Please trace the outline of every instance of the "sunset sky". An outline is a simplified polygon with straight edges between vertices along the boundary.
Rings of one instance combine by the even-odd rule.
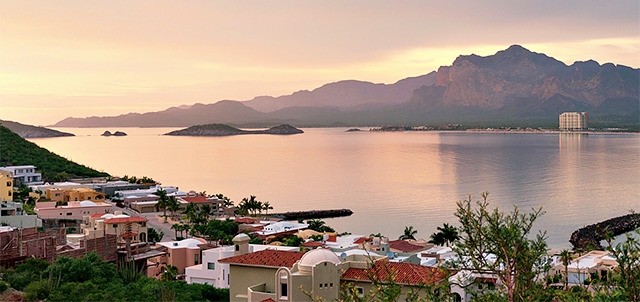
[[[492,0],[486,1],[237,1],[127,1],[123,0],[101,1],[0,1],[0,119],[47,126],[69,116],[77,117],[115,115],[131,112],[156,111],[185,104],[212,103],[222,99],[247,100],[259,95],[282,95],[305,89],[313,89],[326,83],[347,79],[392,83],[402,78],[424,74],[451,63],[460,54],[490,55],[513,44],[519,44],[533,51],[545,53],[568,64],[589,59],[640,68],[640,9],[638,1],[507,1]]]

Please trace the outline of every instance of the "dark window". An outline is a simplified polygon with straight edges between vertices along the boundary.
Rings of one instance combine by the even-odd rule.
[[[235,247],[235,251],[239,251],[240,247],[239,249],[239,245],[236,244]]]
[[[215,263],[212,262],[208,262],[207,265],[207,269],[211,270],[215,270]],[[224,279],[224,274],[223,276],[223,281]]]
[[[70,216],[73,214],[70,212],[69,212],[65,215]]]
[[[287,283],[281,283],[281,296],[283,297],[287,297],[288,295],[288,288]]]

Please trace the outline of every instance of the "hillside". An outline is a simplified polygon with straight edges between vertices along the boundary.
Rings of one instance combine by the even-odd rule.
[[[207,124],[205,125],[197,125],[189,127],[185,129],[178,130],[167,133],[164,135],[177,136],[228,136],[233,135],[256,134],[263,134],[284,135],[304,133],[303,131],[287,124],[278,125],[265,130],[243,130],[230,126],[222,124]]]
[[[27,125],[16,122],[0,120],[0,125],[1,125],[16,133],[23,138],[40,138],[53,137],[74,136],[74,134],[59,131],[42,127]]]
[[[245,102],[223,101],[214,104],[174,107],[164,111],[140,114],[130,114],[114,117],[69,118],[59,122],[55,126],[68,127],[134,126],[186,126],[214,123],[264,125],[273,125],[287,123],[302,126],[360,126],[390,124],[425,124],[460,123],[467,125],[501,126],[506,125],[557,127],[558,114],[565,111],[588,111],[591,127],[618,127],[636,129],[640,128],[640,69],[609,63],[603,64],[590,60],[568,65],[544,54],[532,52],[519,45],[514,45],[491,56],[461,55],[450,66],[442,66],[437,71],[421,76],[401,80],[393,84],[377,84],[353,80],[330,83],[310,91],[306,90],[279,97],[261,96]]]
[[[110,176],[106,173],[97,171],[82,165],[70,161],[20,137],[20,136],[5,127],[0,126],[0,166],[17,165],[35,165],[42,174],[44,179],[49,181],[63,179],[64,173],[69,177],[93,177]]]

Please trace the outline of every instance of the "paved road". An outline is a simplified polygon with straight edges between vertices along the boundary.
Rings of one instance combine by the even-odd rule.
[[[175,235],[175,231],[171,229],[173,223],[170,222],[164,223],[164,218],[160,217],[164,212],[143,213],[139,213],[131,209],[127,208],[121,208],[116,206],[112,206],[112,211],[121,211],[126,214],[130,216],[140,216],[144,217],[148,219],[148,227],[154,228],[157,231],[161,231],[165,234],[160,242],[172,241]]]

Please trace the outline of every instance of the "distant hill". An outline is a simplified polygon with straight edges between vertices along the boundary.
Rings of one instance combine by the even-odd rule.
[[[74,136],[74,134],[59,131],[42,127],[27,125],[16,122],[0,120],[0,125],[1,125],[16,133],[23,138],[40,138],[53,137]]]
[[[303,133],[303,131],[287,124],[275,126],[265,130],[242,130],[228,125],[220,124],[208,124],[204,125],[197,125],[189,127],[185,129],[178,130],[167,133],[164,135],[179,136],[225,136],[251,134],[262,134],[285,135]]]
[[[390,124],[426,124],[459,123],[466,125],[519,125],[557,127],[558,114],[565,111],[588,111],[591,126],[640,128],[640,69],[608,63],[602,65],[592,60],[567,65],[547,55],[533,52],[519,45],[514,45],[491,56],[464,55],[457,58],[451,66],[442,66],[437,71],[421,76],[404,79],[389,85],[350,80],[331,83],[310,91],[305,90],[281,97],[260,96],[246,102],[224,101],[207,105],[200,104],[170,108],[164,111],[113,117],[68,118],[57,123],[61,127],[149,126],[188,126],[198,124],[222,123],[237,125],[273,125],[287,123],[302,126],[360,126]]]
[[[63,179],[65,175],[68,177],[96,177],[109,176],[109,174],[95,170],[68,160],[24,139],[4,126],[0,126],[0,166],[21,165],[35,165],[39,171],[43,174],[43,178],[48,181]]]

